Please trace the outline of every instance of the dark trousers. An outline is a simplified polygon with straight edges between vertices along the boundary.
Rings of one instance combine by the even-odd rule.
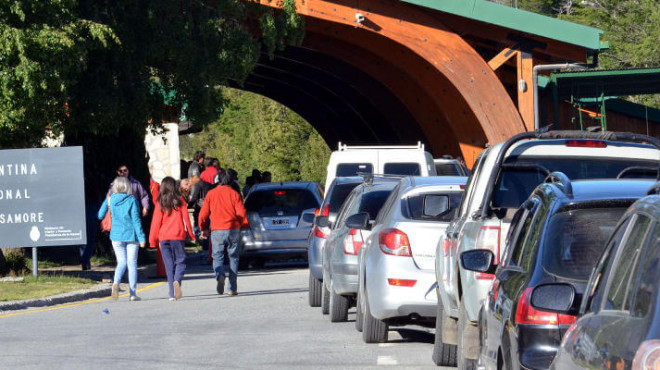
[[[166,240],[160,242],[162,256],[165,267],[169,288],[169,296],[174,297],[173,281],[178,281],[180,285],[186,268],[185,240]]]

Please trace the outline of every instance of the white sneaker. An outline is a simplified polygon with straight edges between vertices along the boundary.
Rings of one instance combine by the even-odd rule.
[[[130,301],[140,301],[141,299],[141,298],[135,295],[131,296],[130,297]]]
[[[170,296],[169,301],[176,301],[177,299],[173,297],[171,297]]]

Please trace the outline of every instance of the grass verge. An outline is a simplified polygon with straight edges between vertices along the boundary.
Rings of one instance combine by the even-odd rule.
[[[23,281],[19,282],[0,282],[0,302],[41,298],[88,288],[96,284],[96,282],[88,279],[62,276],[25,276]]]

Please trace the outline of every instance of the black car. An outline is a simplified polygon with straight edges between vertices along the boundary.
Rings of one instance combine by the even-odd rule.
[[[637,201],[624,215],[617,226],[592,274],[584,294],[571,283],[556,283],[540,285],[532,291],[531,301],[534,308],[565,314],[577,314],[579,318],[566,332],[551,369],[657,369],[660,365],[660,196],[650,195]],[[660,184],[656,184],[650,192],[657,195]]]
[[[588,180],[570,181],[563,173],[555,172],[549,175],[544,183],[538,186],[513,217],[502,261],[496,272],[496,277],[480,314],[480,342],[479,361],[485,368],[528,369],[548,369],[555,355],[563,335],[576,318],[569,313],[559,314],[536,309],[530,305],[531,293],[534,287],[547,283],[570,282],[578,294],[583,294],[592,270],[602,253],[606,243],[626,209],[636,200],[644,195],[653,182],[649,180]],[[466,269],[483,272],[493,272],[495,257],[490,250],[474,250],[464,252],[461,256],[461,262]]]

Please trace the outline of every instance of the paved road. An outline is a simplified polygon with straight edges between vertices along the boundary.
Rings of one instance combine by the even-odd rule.
[[[366,345],[354,328],[354,309],[347,323],[330,323],[326,316],[322,316],[319,308],[310,308],[307,303],[307,270],[300,267],[277,267],[243,273],[239,277],[239,295],[235,297],[217,295],[210,265],[194,264],[189,269],[183,285],[184,298],[176,302],[167,301],[167,286],[155,280],[140,285],[142,302],[129,302],[126,296],[116,302],[104,299],[10,315],[0,315],[0,368],[88,368],[92,369],[133,367],[166,369],[199,368],[369,368],[379,365],[412,368],[435,368],[431,361],[433,336],[432,331],[417,327],[390,331],[391,343]]]

